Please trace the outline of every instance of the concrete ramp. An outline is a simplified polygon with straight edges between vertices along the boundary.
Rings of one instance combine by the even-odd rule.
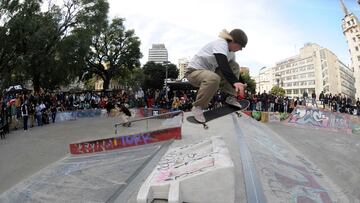
[[[346,196],[341,191],[332,181],[330,177],[328,177],[319,169],[298,151],[267,126],[248,117],[244,117],[239,120],[240,132],[238,136],[243,136],[250,150],[253,163],[260,178],[265,196],[268,202],[295,202],[299,203],[316,202],[321,202],[325,203],[334,202],[349,202]]]
[[[209,122],[209,130],[204,130],[202,126],[185,122],[183,126],[183,139],[173,143],[172,147],[178,147],[187,144],[197,143],[199,139],[219,136],[223,138],[230,153],[230,157],[234,164],[235,187],[234,202],[249,202],[253,203],[274,202],[315,203],[350,202],[348,198],[336,184],[313,163],[275,132],[262,123],[255,120],[245,115],[239,118],[235,113]],[[206,188],[216,185],[221,176],[217,178],[211,178],[206,181],[198,182],[198,184]],[[224,202],[229,199],[227,195],[231,194],[220,191],[212,191],[208,195],[209,197],[221,194]],[[178,202],[179,196],[178,192],[172,193],[176,196],[165,196],[171,194],[169,191],[162,198],[170,200],[177,200],[172,202]],[[196,176],[190,176],[187,181],[192,182],[191,177],[195,181]],[[196,200],[197,203],[207,202],[209,200]],[[183,194],[187,190],[183,190],[181,196],[187,196],[192,194]],[[145,202],[144,198],[140,198],[138,202]],[[186,173],[186,171],[177,171],[177,173]],[[189,154],[196,153],[196,151],[186,153]],[[197,165],[196,168],[202,168]],[[142,186],[150,188],[145,185]]]
[[[0,202],[5,203],[36,202],[51,202],[55,203],[72,202],[111,202],[123,192],[128,186],[138,175],[154,156],[166,146],[165,142],[138,147],[134,147],[121,150],[115,150],[110,152],[93,154],[80,156],[68,156],[52,164],[18,184],[4,193],[0,197]]]
[[[169,150],[164,156],[142,186],[139,191],[137,198],[137,203],[144,203],[153,202],[154,199],[166,199],[171,203],[194,202],[205,202],[209,203],[228,202],[234,202],[234,166],[224,142],[221,137],[211,137],[211,139],[204,140],[198,143],[193,144]]]
[[[303,106],[297,106],[293,111],[290,116],[284,123],[288,125],[293,125],[301,127],[309,127],[317,129],[327,130],[331,131],[347,133],[350,134],[350,133],[360,135],[360,117],[342,113],[334,112],[329,110]]]

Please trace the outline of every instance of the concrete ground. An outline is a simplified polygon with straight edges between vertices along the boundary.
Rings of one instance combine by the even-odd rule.
[[[360,160],[359,156],[360,142],[360,137],[338,133],[284,126],[280,123],[273,123],[263,124],[246,117],[238,118],[234,114],[209,122],[209,130],[204,130],[202,125],[191,124],[185,120],[182,129],[183,139],[174,141],[170,147],[175,147],[193,143],[211,136],[222,136],[228,147],[235,166],[235,202],[251,202],[248,195],[260,196],[245,190],[249,187],[248,172],[257,174],[252,181],[260,181],[259,195],[263,194],[268,202],[313,202],[309,198],[318,198],[318,202],[360,202],[360,170]],[[115,136],[113,125],[118,122],[117,118],[88,118],[47,125],[47,126],[32,128],[28,133],[21,130],[11,132],[5,140],[0,140],[0,195],[12,187],[21,186],[21,181],[28,178],[39,177],[34,174],[40,170],[45,171],[55,165],[61,164],[68,155],[68,144],[74,142]],[[138,189],[159,159],[160,155],[149,161],[143,160],[148,163],[141,172],[135,168],[136,174],[119,177],[122,179],[132,177],[132,181],[117,198],[112,198],[112,202],[122,202],[131,203],[135,202]],[[145,128],[147,124],[136,124],[130,128],[122,128],[120,134],[133,133]],[[131,171],[132,169],[123,164],[124,170]],[[308,185],[304,184],[307,180],[311,180]],[[321,195],[317,196],[320,190]]]
[[[360,202],[360,136],[354,135],[314,129],[308,128],[302,128],[291,126],[287,126],[280,123],[269,123],[265,124],[273,130],[298,150],[319,168],[341,188],[345,194],[355,198],[354,202]]]
[[[52,163],[57,161],[67,155],[69,151],[69,144],[83,140],[92,140],[101,138],[112,137],[114,136],[114,124],[118,123],[118,119],[113,117],[99,117],[97,118],[84,118],[72,121],[68,121],[31,128],[26,133],[22,130],[12,131],[7,135],[6,139],[0,140],[0,194],[26,178]],[[127,133],[137,129],[136,127],[132,128],[122,128],[122,133]]]

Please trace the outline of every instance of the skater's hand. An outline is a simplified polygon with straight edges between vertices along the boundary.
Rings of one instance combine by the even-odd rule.
[[[238,83],[234,83],[233,86],[235,87],[235,91],[239,94],[237,95],[244,95],[245,93],[244,94],[245,85],[243,83],[237,82]]]

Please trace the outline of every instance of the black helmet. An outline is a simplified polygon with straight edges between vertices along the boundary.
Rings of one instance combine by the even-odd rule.
[[[243,47],[245,47],[248,41],[247,34],[246,36],[245,32],[240,29],[234,29],[229,33],[233,39],[234,42],[239,44]]]

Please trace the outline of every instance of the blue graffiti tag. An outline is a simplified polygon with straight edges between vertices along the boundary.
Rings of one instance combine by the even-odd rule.
[[[143,141],[145,145],[146,144],[147,144],[150,139],[151,139],[150,137],[150,133],[146,133],[148,134],[138,134],[134,135],[124,136],[121,137],[121,141],[123,146],[130,145],[138,145],[139,143],[139,142]]]

